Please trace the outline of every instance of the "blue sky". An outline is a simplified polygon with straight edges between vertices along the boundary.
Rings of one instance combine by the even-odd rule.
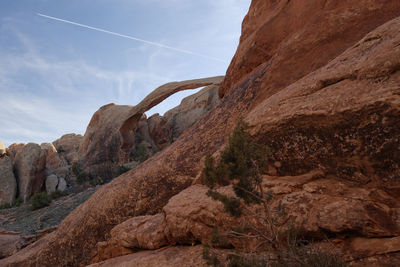
[[[17,142],[51,142],[65,134],[73,132],[83,134],[92,115],[100,106],[110,103],[135,105],[155,88],[167,82],[220,75],[224,75],[238,44],[242,22],[250,4],[249,0],[69,0],[1,0],[0,18],[0,101],[2,109],[0,113],[0,140],[7,145]],[[41,17],[37,13],[43,14],[111,31],[211,57],[207,58],[183,53]],[[176,94],[151,110],[148,114],[157,113],[161,114],[179,104],[181,99],[195,91],[187,91]],[[223,59],[222,62],[211,58]]]

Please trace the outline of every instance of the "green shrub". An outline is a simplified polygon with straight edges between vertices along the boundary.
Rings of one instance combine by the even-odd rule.
[[[285,206],[280,203],[273,212],[270,204],[274,197],[272,192],[264,192],[261,183],[261,173],[265,172],[267,152],[262,145],[257,144],[247,131],[248,125],[240,119],[229,139],[228,146],[221,152],[221,158],[216,165],[211,155],[206,155],[205,166],[202,173],[202,182],[211,189],[206,194],[213,199],[219,201],[224,205],[225,211],[236,217],[240,217],[245,211],[256,221],[245,222],[246,225],[240,226],[238,230],[232,229],[227,236],[245,241],[251,239],[257,243],[258,253],[247,253],[243,251],[228,255],[226,259],[231,267],[270,266],[280,267],[286,266],[315,267],[319,266],[330,267],[336,266],[340,267],[347,266],[337,255],[327,253],[304,241],[298,231],[287,231],[284,226],[287,226],[290,218],[287,213]],[[213,233],[206,248],[203,252],[203,256],[209,265],[219,266],[218,258],[213,247],[222,239]],[[236,197],[231,197],[217,192],[214,188],[219,185],[223,186],[232,184]],[[251,204],[261,204],[264,209],[263,215],[257,216],[246,206]],[[275,255],[272,261],[270,255]]]
[[[234,197],[230,197],[222,194],[215,191],[209,190],[206,194],[212,198],[212,199],[220,201],[224,206],[225,211],[229,213],[233,216],[237,218],[241,216],[242,212],[241,207],[241,203],[239,199]]]
[[[9,204],[11,203],[6,203],[0,206],[0,210],[13,208],[14,207],[18,207],[23,203],[23,199],[20,197],[18,197],[15,201],[13,205]]]
[[[56,191],[51,192],[49,196],[50,198],[50,199],[54,200],[66,195],[65,193],[58,190],[54,190]]]
[[[221,159],[215,168],[214,165],[214,160],[211,155],[206,155],[205,167],[203,170],[203,183],[211,188],[212,188],[216,185],[228,185],[230,181],[234,181],[233,186],[236,195],[247,203],[259,203],[259,196],[258,187],[260,184],[260,173],[264,171],[266,166],[266,151],[264,147],[253,140],[247,131],[248,126],[242,119],[238,123],[229,139],[228,146],[221,152]]]
[[[130,170],[131,170],[131,169],[122,165],[118,165],[120,166],[116,166],[115,171],[115,177],[117,177]]]
[[[79,163],[76,162],[72,164],[71,169],[74,174],[77,178],[77,180],[78,184],[82,184],[88,181],[90,181],[90,177],[82,168]]]
[[[18,207],[23,203],[23,199],[20,197],[18,197],[15,201],[15,202],[14,206]]]
[[[30,200],[31,204],[31,209],[34,210],[40,209],[44,207],[49,206],[51,202],[51,200],[47,194],[45,193],[47,192],[39,192],[41,193],[36,193],[32,196]]]
[[[100,178],[91,178],[89,181],[90,185],[95,186],[101,184],[103,184],[103,180]]]
[[[139,144],[136,148],[132,155],[132,157],[135,161],[139,161],[141,163],[145,161],[149,158],[149,154],[145,145],[143,144]]]
[[[12,205],[10,203],[6,203],[2,205],[0,205],[0,210],[12,208]]]

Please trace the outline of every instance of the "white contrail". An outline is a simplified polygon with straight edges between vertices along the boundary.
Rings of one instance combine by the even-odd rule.
[[[39,16],[58,21],[82,27],[101,32],[121,37],[137,41],[151,45],[161,47],[163,48],[172,50],[183,53],[197,56],[214,60],[222,62],[227,63],[226,61],[221,59],[201,54],[190,51],[172,47],[159,43],[149,41],[118,33],[98,28],[78,23],[67,20],[54,17],[46,15],[39,13],[36,14],[39,15]]]

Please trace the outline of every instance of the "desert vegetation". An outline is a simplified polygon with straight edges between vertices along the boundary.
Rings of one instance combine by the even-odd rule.
[[[243,120],[239,120],[230,138],[228,144],[221,154],[220,159],[217,163],[211,155],[207,155],[202,175],[204,184],[210,188],[207,195],[223,204],[226,212],[237,218],[243,217],[241,225],[232,227],[227,231],[220,232],[215,228],[204,248],[203,257],[209,265],[216,266],[260,266],[324,266],[328,267],[347,266],[337,255],[320,249],[310,240],[304,237],[301,230],[294,227],[282,203],[274,206],[270,204],[274,198],[273,192],[268,191],[264,192],[261,175],[266,169],[267,155],[265,147],[254,140],[247,131],[248,126]],[[218,186],[226,186],[232,185],[235,196],[228,196],[217,191]],[[236,248],[235,252],[229,253],[225,259],[221,259],[217,248]],[[257,204],[262,209],[253,209]],[[245,243],[249,245],[232,245]]]

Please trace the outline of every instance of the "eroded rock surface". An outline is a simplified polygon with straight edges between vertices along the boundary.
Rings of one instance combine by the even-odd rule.
[[[17,193],[17,185],[15,177],[13,172],[13,168],[12,163],[9,157],[5,155],[1,156],[0,157],[0,205],[7,204],[13,204]]]
[[[323,66],[332,59],[338,56],[348,48],[358,41],[367,33],[389,20],[399,16],[400,3],[396,1],[374,0],[363,0],[355,2],[329,0],[325,1],[315,0],[306,1],[298,0],[291,1],[281,0],[253,0],[248,13],[243,22],[240,43],[227,71],[225,80],[221,85],[219,93],[221,97],[261,69],[267,68],[259,79],[262,84],[255,94],[256,100],[261,100],[275,93],[313,71]]]
[[[65,161],[61,159],[59,154],[55,147],[52,143],[45,143],[41,144],[41,146],[42,150],[46,153],[46,172],[48,175],[53,174],[55,170],[66,166],[67,165]]]
[[[78,151],[81,143],[83,139],[83,136],[78,134],[67,134],[65,135],[53,142],[53,144],[59,154],[60,157],[69,165],[71,164],[78,159],[77,156]]]
[[[4,230],[0,228],[0,259],[5,258],[12,255],[22,248],[23,246],[28,244],[28,242],[23,238],[21,234],[14,232],[9,232]]]
[[[31,196],[35,193],[40,192],[44,182],[45,178],[46,154],[39,145],[33,143],[29,143],[22,148],[16,155],[14,163],[14,167],[16,176],[18,180],[18,187],[19,195],[25,202]]]
[[[111,230],[111,238],[105,242],[99,242],[97,245],[97,258],[93,261],[103,261],[108,259],[133,253],[139,249],[148,249],[152,250],[160,248],[168,244],[168,242],[164,232],[166,225],[164,213],[151,216],[145,216],[135,217],[124,222],[118,225]]]
[[[94,267],[105,267],[109,266],[112,267],[116,266],[123,267],[169,267],[181,266],[190,267],[195,267],[208,266],[202,257],[203,246],[199,245],[196,246],[183,247],[175,247],[165,248],[154,251],[144,251],[112,259],[102,262],[91,265],[89,266]]]

